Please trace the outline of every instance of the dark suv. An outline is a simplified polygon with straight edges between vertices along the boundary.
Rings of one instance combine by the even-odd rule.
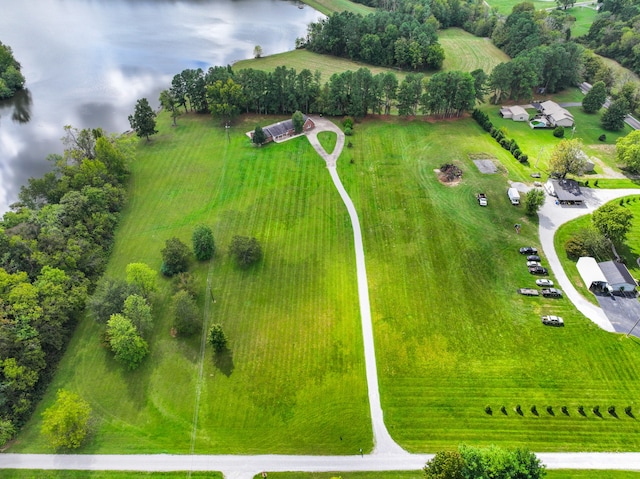
[[[532,274],[539,275],[547,275],[548,273],[548,269],[541,266],[532,266],[528,268],[530,273]]]
[[[536,255],[538,251],[537,250],[536,248],[528,246],[529,247],[523,247],[519,249],[520,254],[532,255]]]

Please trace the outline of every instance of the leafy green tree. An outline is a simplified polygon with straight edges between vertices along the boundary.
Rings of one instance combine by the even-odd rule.
[[[204,261],[211,259],[215,252],[215,242],[211,228],[201,224],[196,226],[192,235],[193,252],[197,260]]]
[[[90,405],[77,394],[61,389],[57,391],[56,402],[50,407],[46,409],[42,415],[43,419],[41,430],[42,434],[46,437],[50,445],[55,449],[75,449],[81,446],[89,431],[89,424],[91,413]]]
[[[255,59],[258,59],[262,57],[263,51],[262,47],[260,45],[256,45],[254,48],[253,53]]]
[[[126,281],[130,287],[129,294],[133,291],[141,295],[149,301],[158,288],[157,272],[144,263],[129,263],[126,268]]]
[[[5,444],[16,434],[17,430],[14,424],[9,420],[4,419],[0,419],[0,446],[3,446]]]
[[[5,45],[0,42],[0,99],[10,98],[14,95],[16,91],[23,88],[25,82],[25,78],[20,71],[20,64],[15,59],[11,48],[7,45]]]
[[[498,478],[517,477],[521,479],[540,479],[546,476],[545,468],[535,454],[525,449],[505,449],[495,446],[483,448],[463,445],[459,447],[459,451],[465,463],[463,478],[480,478],[485,477]]]
[[[415,115],[422,95],[422,75],[410,74],[405,77],[398,90],[397,97],[398,114],[401,116],[410,116]]]
[[[625,239],[632,225],[633,214],[626,208],[612,203],[608,203],[595,210],[592,215],[592,222],[596,229],[600,231],[605,237],[615,244],[621,244]]]
[[[176,237],[168,239],[165,243],[165,247],[161,251],[163,262],[161,268],[161,272],[166,276],[173,276],[176,274],[187,271],[190,252],[188,246]]]
[[[129,288],[126,281],[105,276],[98,281],[97,286],[93,294],[89,299],[88,304],[88,308],[95,321],[104,324],[108,321],[111,315],[121,312],[126,298],[129,294]]]
[[[527,192],[524,201],[525,210],[527,215],[534,216],[545,202],[545,194],[543,190],[537,188],[533,188]]]
[[[242,86],[235,82],[233,79],[229,78],[225,82],[218,80],[213,84],[206,87],[206,93],[208,105],[212,115],[216,118],[220,119],[224,125],[229,125],[237,116],[241,112],[240,108],[244,101],[244,96]]]
[[[215,351],[218,352],[223,351],[227,347],[228,339],[223,329],[221,324],[213,324],[209,330],[207,337],[208,342],[212,345]]]
[[[200,312],[194,299],[187,291],[178,291],[172,298],[172,308],[173,327],[178,334],[187,336],[195,333],[202,327],[202,322]]]
[[[618,131],[624,129],[624,121],[626,116],[629,112],[629,105],[626,99],[621,97],[612,102],[603,115],[601,121],[603,128],[610,131]]]
[[[459,451],[440,451],[429,461],[423,469],[425,479],[467,479],[464,474],[465,466],[465,462]]]
[[[634,130],[634,131],[623,137],[618,138],[616,142],[616,150],[618,162],[624,164],[631,172],[640,172],[640,130]]]
[[[178,107],[180,103],[175,97],[171,91],[172,90],[163,90],[160,94],[159,101],[163,109],[164,109],[170,113],[172,118],[173,126],[176,126],[176,120],[179,115]]]
[[[135,108],[134,114],[128,117],[131,128],[135,131],[137,136],[141,138],[144,137],[149,141],[151,136],[159,132],[156,129],[156,115],[145,97],[137,101]]]
[[[246,268],[258,262],[262,259],[263,254],[261,245],[256,238],[235,235],[233,238],[229,250],[230,254],[235,258],[238,265],[242,268]]]
[[[479,103],[484,103],[487,90],[488,76],[483,69],[476,69],[470,73],[474,80],[474,87],[475,91],[476,99]]]
[[[298,134],[302,133],[304,128],[304,122],[305,122],[303,114],[299,111],[293,112],[292,121],[295,133]]]
[[[580,140],[576,139],[562,139],[556,146],[552,152],[549,166],[552,172],[558,174],[561,178],[565,178],[567,174],[580,174],[584,169],[586,160],[582,150],[582,144]]]
[[[131,321],[121,314],[113,314],[107,323],[107,336],[116,360],[124,364],[128,369],[132,370],[138,367],[144,358],[148,355],[149,351],[147,342],[142,338]]]
[[[598,80],[591,89],[585,96],[582,103],[583,108],[586,113],[594,113],[598,112],[605,102],[607,98],[607,91],[604,82]]]
[[[260,125],[257,125],[252,136],[252,143],[256,144],[257,145],[261,145],[265,142],[267,138],[265,133]]]
[[[133,294],[126,298],[122,312],[125,317],[133,324],[140,335],[144,337],[149,334],[153,326],[153,320],[151,308],[144,297],[139,295]]]

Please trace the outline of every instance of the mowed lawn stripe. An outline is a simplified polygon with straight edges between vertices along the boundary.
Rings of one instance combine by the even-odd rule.
[[[255,149],[243,133],[254,128],[256,117],[226,131],[207,116],[191,115],[179,117],[177,127],[171,128],[168,116],[159,116],[159,134],[149,142],[140,141],[132,175],[131,198],[123,215],[107,274],[121,278],[128,263],[142,261],[159,270],[165,240],[175,235],[190,246],[193,227],[203,222],[214,230],[217,249],[213,262],[212,294],[215,299],[208,322],[221,322],[229,338],[229,353],[217,356],[206,351],[195,453],[264,453],[349,454],[361,447],[371,449],[372,440],[358,309],[352,234],[346,212],[323,164],[305,138]],[[170,337],[172,282],[159,276],[160,288],[154,307],[156,325],[149,341],[151,354],[138,371],[126,372],[101,345],[101,327],[88,318],[81,322],[50,389],[13,449],[17,451],[48,452],[39,432],[41,411],[52,403],[57,388],[69,388],[89,400],[96,415],[96,431],[82,452],[111,453],[185,453],[189,452],[201,337],[175,338]],[[226,252],[233,236],[237,234],[257,237],[264,248],[264,261],[247,270],[240,270]],[[202,307],[209,263],[193,262],[190,269],[200,290],[197,302]]]

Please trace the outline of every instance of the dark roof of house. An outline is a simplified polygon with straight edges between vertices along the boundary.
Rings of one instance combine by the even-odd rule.
[[[268,137],[277,137],[285,134],[294,128],[292,119],[289,119],[264,127],[263,130]],[[308,115],[303,115],[304,121],[306,122],[308,118]]]
[[[629,283],[635,285],[636,281],[630,273],[624,264],[613,261],[604,262],[598,263],[609,284]]]
[[[540,111],[542,110],[542,106],[541,106],[540,102],[532,101],[531,104],[536,110]]]
[[[566,201],[581,202],[585,200],[581,192],[579,184],[575,180],[565,179],[558,180],[552,180],[552,184],[553,184],[556,195],[560,201]]]
[[[287,133],[288,131],[293,129],[293,123],[291,119],[274,124],[270,125],[264,128],[263,129],[267,136],[276,137]]]

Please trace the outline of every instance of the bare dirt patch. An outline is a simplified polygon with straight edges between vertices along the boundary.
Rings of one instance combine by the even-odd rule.
[[[495,164],[492,159],[473,159],[473,162],[481,173],[486,174],[494,174],[498,172],[498,168]]]
[[[451,186],[455,186],[461,182],[463,173],[461,169],[455,165],[451,164],[444,164],[438,169],[434,170],[436,173],[440,182],[446,185]]]

